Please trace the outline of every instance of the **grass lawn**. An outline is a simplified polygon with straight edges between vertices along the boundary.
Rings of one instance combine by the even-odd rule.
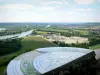
[[[92,46],[89,48],[94,50],[95,49],[100,49],[100,44]]]
[[[3,56],[0,56],[0,75],[1,75],[5,68],[9,62],[11,60],[17,56],[23,53],[34,50],[37,48],[49,47],[53,47],[58,46],[46,40],[39,36],[28,36],[30,37],[25,37],[21,40],[22,48],[16,52]]]

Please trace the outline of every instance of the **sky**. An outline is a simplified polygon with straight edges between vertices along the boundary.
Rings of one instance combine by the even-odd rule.
[[[0,0],[0,22],[100,22],[100,0]]]

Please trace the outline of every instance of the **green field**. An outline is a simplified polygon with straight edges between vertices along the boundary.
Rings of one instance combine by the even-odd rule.
[[[23,53],[34,50],[37,48],[49,47],[53,47],[58,46],[54,44],[50,42],[49,42],[41,37],[39,36],[31,36],[29,37],[25,37],[21,40],[22,48],[16,52],[3,56],[0,56],[0,75],[2,74],[2,72],[6,66],[9,62],[11,60],[17,56]]]
[[[88,35],[90,33],[86,30],[75,30],[73,31],[78,32],[83,35]]]
[[[41,31],[36,31],[36,33],[40,35],[41,34],[47,34],[49,32]]]
[[[27,50],[28,49],[33,50],[37,48],[47,47],[51,47],[56,46],[56,45],[50,42],[49,42],[41,37],[39,36],[31,36],[29,37],[25,37],[22,41],[22,49],[20,50]]]
[[[41,31],[54,32],[68,32],[67,28],[66,30],[64,29],[57,28],[59,29],[55,28],[56,29],[52,28],[41,28]]]
[[[96,49],[100,49],[100,44],[96,45],[95,45],[89,48],[95,50]]]

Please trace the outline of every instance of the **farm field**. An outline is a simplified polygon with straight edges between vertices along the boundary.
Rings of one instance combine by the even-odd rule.
[[[49,42],[41,37],[39,36],[28,36],[30,37],[25,37],[21,40],[22,48],[16,52],[3,56],[0,56],[0,75],[2,75],[3,71],[9,62],[10,61],[17,56],[21,54],[29,51],[34,50],[37,48],[48,47],[53,47],[58,46],[54,44],[50,42]]]
[[[45,31],[50,32],[48,31],[53,32],[68,32],[67,28],[66,30],[64,29],[54,28],[56,29],[52,28],[41,28],[41,31]]]
[[[50,36],[46,36],[46,38],[47,40],[52,42],[53,41],[58,41],[63,42],[67,44],[76,43],[86,43],[87,42],[88,44],[88,38],[82,37],[75,37],[77,36],[69,37],[57,35],[48,35]]]
[[[36,33],[40,35],[41,34],[47,34],[49,32],[43,31],[35,31]]]
[[[85,35],[89,35],[89,32],[86,30],[74,30],[72,31],[79,32],[81,34]]]

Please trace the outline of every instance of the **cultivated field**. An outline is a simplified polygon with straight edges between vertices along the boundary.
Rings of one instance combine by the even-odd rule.
[[[50,41],[58,41],[68,43],[68,44],[73,43],[83,43],[88,42],[88,38],[82,37],[75,37],[77,36],[69,37],[57,35],[48,35],[50,36],[46,36],[46,39]]]

